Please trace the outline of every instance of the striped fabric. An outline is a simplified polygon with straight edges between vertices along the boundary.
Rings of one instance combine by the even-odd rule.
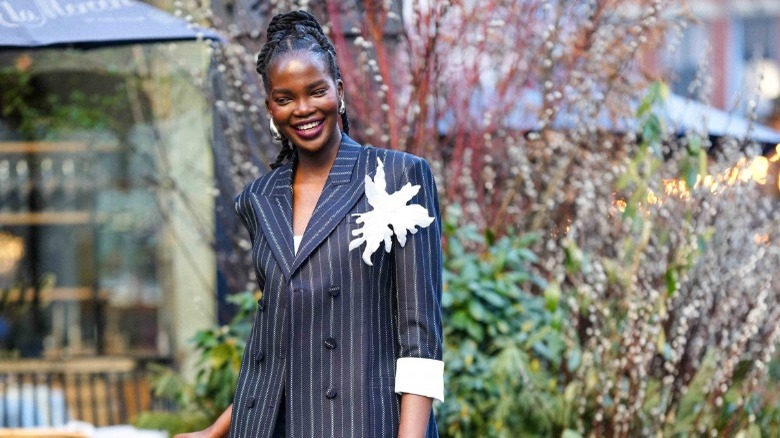
[[[398,358],[442,359],[440,213],[434,180],[426,162],[412,155],[396,151],[361,146],[344,134],[338,154],[296,254],[293,249],[292,216],[292,163],[288,163],[248,185],[236,198],[236,210],[249,231],[259,286],[264,291],[244,355],[234,400],[230,438],[270,437],[283,390],[286,395],[287,437],[397,437],[401,397],[394,392],[396,365]],[[353,214],[371,210],[364,195],[364,176],[374,176],[378,157],[384,162],[388,192],[392,193],[408,182],[422,186],[410,203],[425,205],[436,221],[409,237],[403,249],[395,241],[390,254],[380,248],[372,257],[373,267],[362,262],[360,250],[347,251],[353,230],[357,228]],[[435,420],[431,414],[426,437],[438,436]]]

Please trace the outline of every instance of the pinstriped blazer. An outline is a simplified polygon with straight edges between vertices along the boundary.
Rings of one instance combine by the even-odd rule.
[[[401,397],[394,392],[396,359],[408,357],[442,360],[440,215],[436,186],[426,161],[402,152],[361,146],[343,134],[338,154],[296,254],[293,249],[292,214],[292,179],[295,163],[287,163],[248,185],[236,198],[236,211],[248,229],[252,244],[252,256],[262,294],[242,362],[234,399],[230,438],[270,437],[284,390],[287,437],[397,437]],[[381,245],[372,257],[373,267],[361,261],[362,247],[350,252],[347,247],[357,226],[354,214],[371,210],[364,193],[364,175],[375,176],[378,157],[384,164],[389,194],[410,182],[422,187],[410,202],[425,206],[436,221],[409,237],[403,249],[394,238],[391,253],[386,253]],[[439,436],[433,414],[429,421],[426,437]]]

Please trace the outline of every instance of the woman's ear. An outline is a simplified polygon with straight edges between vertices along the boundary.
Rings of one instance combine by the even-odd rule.
[[[338,97],[340,101],[344,99],[344,93],[343,82],[340,78],[336,81]]]

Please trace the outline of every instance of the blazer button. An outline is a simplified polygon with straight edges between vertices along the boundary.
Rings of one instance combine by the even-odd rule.
[[[340,293],[340,287],[336,286],[331,286],[328,292],[331,297],[336,298]]]
[[[337,395],[338,393],[336,389],[332,387],[331,387],[326,390],[325,395],[328,399],[334,399]]]
[[[253,397],[248,397],[246,405],[247,409],[251,409],[254,407],[256,399]]]
[[[264,359],[264,351],[261,349],[260,349],[256,351],[255,356],[255,360],[258,362],[262,362]]]
[[[337,343],[336,339],[333,338],[333,337],[329,337],[324,340],[324,344],[327,349],[332,350],[336,348],[338,344]]]

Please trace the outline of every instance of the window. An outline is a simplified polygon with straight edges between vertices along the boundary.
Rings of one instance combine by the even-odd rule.
[[[0,53],[0,297],[0,355],[50,358],[95,355],[168,356],[185,342],[171,339],[177,334],[186,340],[191,334],[186,328],[209,325],[212,302],[197,299],[198,294],[213,297],[215,265],[208,251],[213,227],[212,169],[207,105],[202,90],[193,87],[189,70],[203,55],[188,57],[176,52],[181,71],[169,62],[171,46],[132,46],[88,51],[50,50]],[[206,308],[202,311],[183,310],[182,294]],[[198,243],[184,242],[181,236],[196,235]],[[190,312],[190,320],[176,312]],[[191,285],[194,277],[204,284]],[[205,253],[199,253],[198,245],[206,247]],[[162,64],[161,72],[151,73]]]
[[[700,64],[707,61],[706,57],[708,53],[712,48],[708,46],[709,37],[708,33],[704,26],[698,25],[690,25],[678,36],[673,36],[670,38],[678,38],[678,45],[674,50],[670,50],[666,53],[667,61],[671,71],[671,87],[674,93],[684,96],[688,96],[695,91],[690,89],[691,85],[695,80],[700,69],[707,67]]]

